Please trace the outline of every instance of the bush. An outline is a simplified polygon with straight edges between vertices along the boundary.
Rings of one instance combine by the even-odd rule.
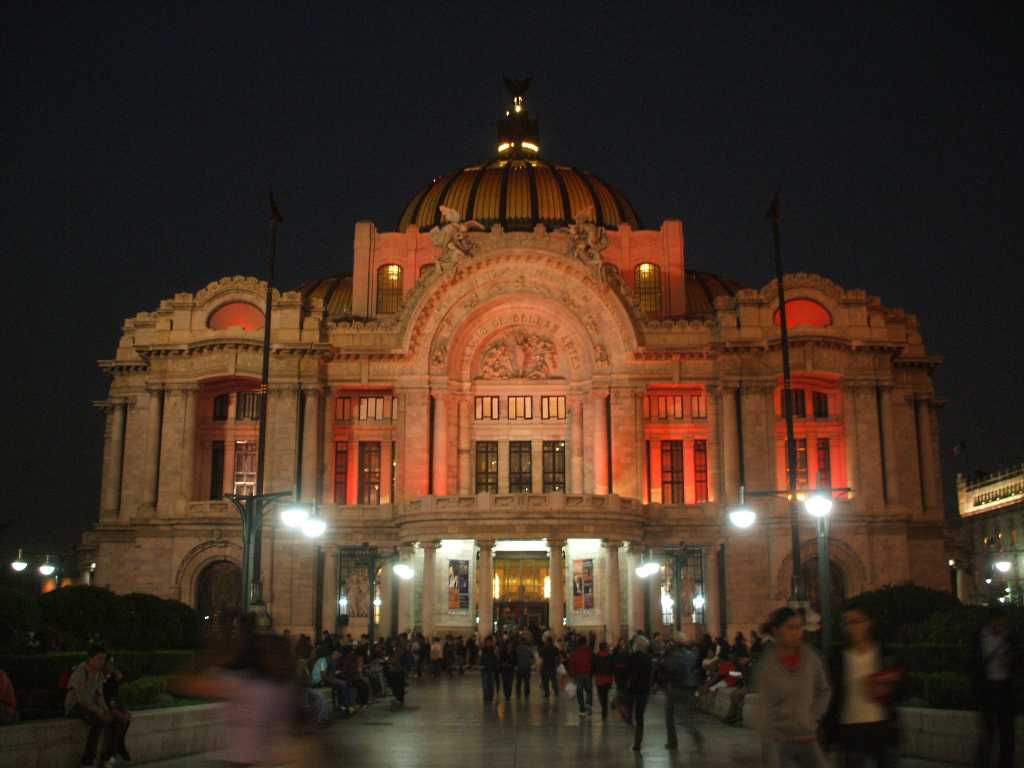
[[[123,622],[114,629],[115,635],[109,640],[112,646],[143,650],[162,648],[193,648],[199,646],[201,623],[197,612],[180,602],[162,599],[148,594],[133,593],[120,597]]]
[[[853,599],[873,617],[875,622],[875,632],[877,639],[883,642],[898,641],[905,626],[929,620],[933,615],[963,607],[955,597],[949,593],[912,585],[898,585],[862,593]],[[952,638],[948,636],[938,642],[959,642],[963,636]],[[840,626],[842,605],[836,611],[836,626]]]
[[[35,600],[27,594],[12,588],[0,587],[0,652],[14,652],[22,647],[29,632],[37,629],[40,623],[40,610]]]
[[[121,705],[128,709],[143,707],[157,703],[158,699],[166,694],[167,680],[166,676],[147,676],[129,683],[122,683],[119,690],[118,698]]]
[[[909,676],[910,695],[923,700],[930,707],[942,709],[972,709],[975,705],[974,694],[967,675],[956,672],[945,671],[920,674],[916,673]]]
[[[85,660],[85,652],[63,652],[31,655],[0,655],[0,668],[5,669],[10,677],[16,691],[57,690],[59,680],[64,673],[70,672],[73,667]],[[165,676],[177,673],[189,667],[195,656],[195,652],[174,650],[141,652],[131,651],[113,651],[116,666],[124,673],[126,683],[145,676]]]

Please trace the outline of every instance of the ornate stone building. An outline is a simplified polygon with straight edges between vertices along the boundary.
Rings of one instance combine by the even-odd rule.
[[[536,126],[518,94],[500,126],[496,158],[439,177],[412,198],[394,232],[365,221],[355,224],[353,271],[273,294],[266,487],[316,504],[329,529],[318,545],[268,519],[263,546],[263,593],[276,626],[305,631],[339,621],[364,632],[372,611],[380,630],[470,631],[496,623],[566,624],[615,636],[638,627],[673,623],[747,632],[787,598],[792,564],[787,502],[761,498],[755,527],[730,530],[725,512],[740,490],[786,487],[776,284],[743,289],[733,281],[688,268],[680,219],[646,230],[623,195],[591,173],[540,159]],[[84,536],[85,562],[96,561],[95,584],[177,598],[211,612],[230,611],[241,557],[239,521],[224,495],[253,489],[265,285],[255,278],[227,277],[126,319],[114,357],[99,364],[109,376],[99,523]],[[939,360],[927,353],[915,317],[815,274],[786,276],[794,371],[798,474],[805,488],[852,487],[837,503],[830,531],[834,590],[848,594],[900,581],[948,589],[936,405],[931,375]],[[803,568],[816,586],[814,527],[803,520]],[[360,555],[369,550],[382,558],[374,597]],[[400,561],[414,568],[415,578],[402,582],[390,567]],[[649,579],[636,576],[640,561],[662,564]]]

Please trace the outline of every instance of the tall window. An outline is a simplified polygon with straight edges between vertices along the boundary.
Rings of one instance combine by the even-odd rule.
[[[703,393],[699,394],[692,394],[690,397],[691,419],[707,419],[706,404],[706,399]]]
[[[640,309],[647,313],[657,314],[661,312],[661,296],[660,269],[656,265],[646,262],[638,265],[635,269],[635,283]]]
[[[381,442],[359,442],[359,489],[358,504],[375,505],[380,503],[381,465]]]
[[[358,418],[362,421],[378,421],[390,419],[395,419],[397,400],[391,396],[379,395],[374,396],[364,396],[359,398],[359,405]]]
[[[543,460],[543,492],[565,491],[565,441],[544,441],[542,454]]]
[[[210,500],[220,500],[223,496],[225,452],[225,445],[224,441],[215,441],[212,443],[211,460],[211,465]]]
[[[507,416],[509,420],[524,419],[533,419],[532,408],[532,396],[508,396],[507,401]]]
[[[797,487],[803,489],[808,487],[808,471],[807,442],[806,438],[795,438],[797,469]],[[787,478],[789,470],[789,459],[788,442],[787,440],[786,460]]]
[[[499,396],[475,396],[475,420],[495,420],[499,419]]]
[[[530,441],[511,441],[509,445],[509,493],[532,493],[532,447]]]
[[[541,419],[546,420],[550,420],[555,419],[560,420],[564,420],[566,416],[566,400],[565,396],[541,396]]]
[[[667,440],[661,442],[661,466],[662,502],[666,504],[673,504],[684,503],[684,479],[683,442],[679,440]]]
[[[236,495],[255,495],[255,489],[257,469],[257,441],[235,441],[235,457],[233,491]]]
[[[345,396],[341,396],[336,399],[335,419],[342,421],[350,421],[352,418],[352,398]]]
[[[400,307],[402,296],[402,268],[395,264],[387,264],[380,267],[377,272],[377,289],[376,310],[378,314],[396,313]]]
[[[816,488],[830,488],[832,484],[831,477],[830,442],[828,438],[817,438],[817,469]]]
[[[659,419],[682,419],[684,416],[682,395],[651,395],[644,398],[644,418]]]
[[[338,441],[335,445],[334,476],[334,503],[340,505],[348,504],[348,443],[343,441]]]
[[[695,440],[693,446],[694,481],[695,487],[695,503],[704,503],[708,501],[708,474],[707,451],[707,444],[705,440]]]
[[[235,421],[258,421],[260,417],[262,395],[258,392],[242,392],[237,393]]]
[[[792,412],[794,417],[801,418],[806,417],[806,402],[805,391],[802,389],[791,390],[792,396]],[[783,410],[782,416],[785,415]]]
[[[812,392],[812,400],[813,416],[817,419],[828,418],[829,414],[828,397],[826,393],[820,392]]]
[[[230,398],[230,394],[226,393],[215,397],[213,401],[213,421],[226,421],[228,417]]]
[[[476,446],[476,492],[498,493],[498,443],[494,441],[477,441]]]

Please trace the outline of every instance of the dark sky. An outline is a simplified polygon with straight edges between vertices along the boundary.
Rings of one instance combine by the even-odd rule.
[[[771,279],[766,204],[778,184],[784,195],[783,245],[787,271],[815,271],[919,315],[929,349],[946,360],[937,377],[938,392],[949,399],[941,433],[950,474],[952,443],[968,442],[967,468],[994,468],[1024,459],[1024,419],[1020,403],[1022,187],[1021,15],[976,4],[795,4],[756,10],[638,10],[636,3],[586,4],[554,10],[534,5],[422,3],[411,9],[337,2],[292,11],[262,3],[67,3],[6,4],[2,29],[2,227],[6,413],[2,461],[7,528],[0,544],[53,550],[71,545],[97,515],[103,417],[91,405],[108,387],[94,361],[112,356],[122,320],[180,291],[194,291],[222,275],[260,272],[266,246],[266,190],[272,182],[285,217],[280,246],[281,286],[350,269],[353,224],[364,217],[392,230],[407,200],[431,177],[493,155],[495,122],[507,102],[500,76],[534,75],[527,105],[540,120],[542,156],[593,171],[623,190],[649,228],[672,216],[685,221],[687,267],[719,272],[756,288]]]

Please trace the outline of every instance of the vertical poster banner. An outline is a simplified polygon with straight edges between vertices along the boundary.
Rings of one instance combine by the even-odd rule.
[[[573,560],[573,610],[590,610],[594,608],[594,571],[593,558]]]
[[[448,564],[448,611],[463,610],[469,610],[469,561],[449,559]]]

